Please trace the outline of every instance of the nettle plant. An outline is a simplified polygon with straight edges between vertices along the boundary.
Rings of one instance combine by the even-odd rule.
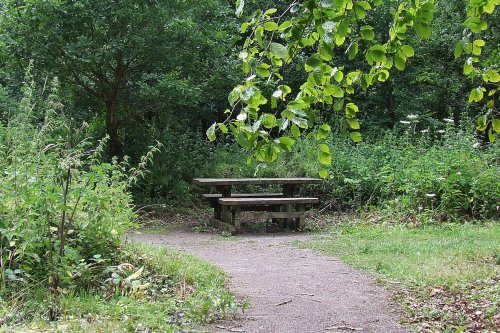
[[[1,293],[13,293],[24,286],[35,282],[45,284],[51,293],[57,295],[77,285],[83,275],[90,273],[89,283],[95,283],[96,271],[114,262],[125,231],[135,225],[133,221],[135,214],[129,189],[143,173],[153,154],[159,147],[155,146],[143,157],[138,167],[132,169],[127,161],[119,162],[115,159],[110,162],[102,162],[101,155],[106,148],[107,138],[94,147],[85,135],[85,124],[77,127],[65,114],[64,107],[58,100],[58,83],[55,79],[50,91],[41,93],[44,98],[38,97],[32,78],[28,73],[18,112],[10,117],[7,124],[0,128],[0,183],[0,277]],[[88,271],[83,273],[82,266]]]
[[[241,25],[241,32],[248,36],[239,55],[247,76],[244,82],[233,89],[229,96],[229,101],[232,108],[227,110],[228,118],[223,123],[214,123],[206,132],[210,140],[215,140],[217,129],[224,133],[231,132],[239,144],[251,153],[249,159],[267,163],[275,161],[279,153],[291,151],[296,139],[304,132],[314,133],[319,142],[318,160],[322,165],[330,165],[332,159],[330,149],[323,141],[331,130],[329,124],[317,124],[321,111],[343,111],[351,130],[350,135],[354,143],[362,140],[358,118],[359,109],[354,99],[359,90],[367,90],[370,86],[388,80],[392,69],[404,71],[408,60],[415,55],[414,48],[406,41],[410,33],[424,39],[431,37],[435,7],[434,0],[391,1],[375,0],[362,1],[348,0],[298,0],[293,2],[281,13],[277,15],[277,9],[256,12],[251,20]],[[477,22],[477,16],[494,11],[499,0],[470,0],[469,18],[464,25],[484,30],[484,23]],[[284,67],[301,62],[308,79],[295,91],[285,82]],[[387,31],[376,31],[368,22],[383,14],[388,9],[392,18]],[[463,46],[466,51],[474,52],[483,43],[477,41]],[[482,76],[493,83],[497,77],[490,71]],[[237,0],[237,14],[241,14],[244,7],[244,0]],[[340,55],[352,61],[348,66],[341,66]],[[320,170],[320,177],[328,178],[328,171]]]

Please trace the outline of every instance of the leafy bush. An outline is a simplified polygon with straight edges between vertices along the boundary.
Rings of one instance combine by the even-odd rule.
[[[96,268],[114,263],[117,250],[126,230],[134,226],[134,213],[131,196],[128,190],[133,182],[142,174],[156,147],[143,158],[138,168],[130,168],[126,161],[119,163],[116,159],[109,163],[100,162],[100,156],[106,146],[106,138],[93,150],[89,139],[84,137],[85,125],[78,127],[63,115],[63,105],[57,100],[58,84],[55,79],[47,98],[37,98],[34,83],[28,83],[24,88],[24,95],[18,111],[0,129],[0,183],[0,254],[1,258],[0,275],[1,295],[12,295],[25,286],[40,284],[45,285],[52,294],[57,295],[77,286],[79,292],[96,283]],[[28,74],[27,82],[32,82]]]

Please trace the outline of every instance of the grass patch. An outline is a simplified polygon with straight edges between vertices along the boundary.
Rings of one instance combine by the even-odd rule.
[[[201,325],[223,317],[235,315],[240,306],[233,295],[226,290],[227,276],[219,269],[190,255],[174,251],[166,247],[155,247],[138,243],[129,243],[123,250],[122,262],[132,264],[136,271],[141,267],[145,268],[140,278],[140,284],[146,287],[141,291],[134,291],[128,288],[117,288],[110,293],[111,283],[102,283],[100,287],[90,291],[67,291],[61,295],[60,304],[63,316],[56,322],[48,321],[47,293],[35,288],[28,290],[26,295],[17,299],[2,300],[0,306],[0,320],[3,324],[0,328],[0,332],[42,332],[46,331],[69,332],[195,332]]]
[[[353,223],[346,226],[336,226],[327,234],[310,242],[298,243],[299,247],[310,248],[322,251],[329,255],[338,256],[346,263],[374,274],[382,281],[402,283],[400,298],[407,316],[406,321],[413,323],[417,332],[457,332],[462,328],[464,333],[480,330],[491,332],[500,324],[499,307],[500,289],[498,285],[500,270],[500,224],[493,222],[482,225],[468,224],[430,225],[417,227],[380,225]]]

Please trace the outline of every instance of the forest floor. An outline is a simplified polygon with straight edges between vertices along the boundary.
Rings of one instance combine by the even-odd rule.
[[[157,245],[167,245],[175,249],[188,252],[217,265],[231,276],[231,289],[244,302],[248,301],[249,307],[234,320],[218,322],[207,328],[201,329],[202,332],[241,332],[258,333],[299,332],[303,333],[359,331],[368,332],[409,332],[398,323],[401,316],[397,307],[392,302],[391,293],[377,283],[374,278],[343,263],[334,257],[325,256],[313,250],[297,248],[297,243],[312,240],[311,235],[304,233],[250,233],[237,237],[226,237],[210,232],[194,232],[190,224],[179,224],[162,228],[144,229],[132,237],[137,241]]]

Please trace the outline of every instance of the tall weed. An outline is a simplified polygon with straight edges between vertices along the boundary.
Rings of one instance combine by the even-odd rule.
[[[75,289],[79,292],[93,286],[105,266],[113,264],[120,244],[126,230],[134,226],[134,212],[130,187],[143,173],[157,147],[153,147],[136,168],[129,167],[127,160],[119,162],[115,159],[108,163],[102,162],[100,157],[105,148],[107,139],[103,140],[93,149],[89,138],[85,137],[85,124],[78,126],[64,115],[64,107],[58,99],[58,82],[54,79],[49,92],[38,92],[28,72],[19,109],[4,125],[0,125],[0,242],[0,296],[11,296],[28,286],[43,285],[53,296]],[[57,301],[50,306],[51,319],[57,316]]]

